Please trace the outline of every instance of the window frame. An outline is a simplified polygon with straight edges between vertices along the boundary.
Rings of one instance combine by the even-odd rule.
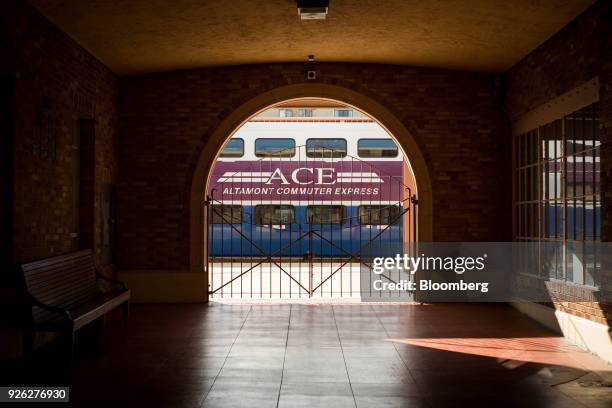
[[[242,205],[232,204],[211,204],[211,213],[210,211],[211,216],[208,224],[215,225],[233,225],[242,224],[244,221],[244,208]],[[215,207],[239,208],[240,210],[239,212],[240,222],[226,222],[223,220],[221,214],[223,214],[223,210],[220,215],[219,213],[215,211]],[[221,222],[216,222],[215,214],[221,218]],[[232,221],[236,218],[233,217],[233,211],[230,219]]]
[[[384,139],[380,138],[361,138],[357,140],[357,156],[361,158],[370,159],[388,159],[397,158],[399,155],[399,147],[395,141],[391,138]],[[382,140],[380,141],[385,141],[390,140],[395,146],[395,155],[393,156],[366,156],[361,154],[360,151],[360,146],[359,146],[362,141],[371,141],[369,140],[377,141]]]
[[[298,114],[298,117],[306,118],[310,118],[313,117],[314,113],[314,110],[311,108],[298,108],[297,110],[303,114]]]
[[[522,274],[554,280],[577,286],[595,287],[598,268],[597,259],[593,259],[593,269],[587,270],[589,258],[585,258],[582,273],[575,276],[569,257],[574,253],[571,249],[588,243],[601,241],[601,122],[601,109],[598,101],[589,105],[525,132],[513,136],[513,241],[538,243],[538,269],[534,271],[518,271]],[[548,244],[561,243],[561,254],[547,252]],[[590,168],[587,164],[587,159],[591,160]]]
[[[256,138],[254,142],[254,146],[253,150],[255,157],[264,158],[291,158],[295,157],[296,153],[296,142],[294,138],[268,138],[262,137],[264,138]],[[257,143],[262,140],[289,140],[293,143],[292,150],[292,155],[275,155],[271,156],[258,154],[257,149]],[[287,149],[282,149],[280,151],[289,150]]]
[[[306,139],[305,146],[306,157],[311,158],[321,158],[325,159],[334,158],[343,158],[347,156],[348,154],[348,143],[346,139],[344,138],[322,138],[318,137],[320,138],[310,138]],[[310,155],[309,151],[309,147],[308,145],[310,141],[314,141],[317,140],[338,140],[344,142],[344,150],[342,155],[341,156],[337,156],[333,154],[328,157],[324,156],[316,156]]]
[[[354,117],[354,110],[350,108],[335,108],[334,111],[334,117],[339,118],[350,118]],[[349,115],[345,116],[339,115],[338,113],[340,112],[349,112]]]
[[[239,158],[244,157],[245,153],[245,142],[243,138],[234,138],[232,137],[225,143],[219,155],[219,158]],[[223,156],[223,151],[225,147],[228,143],[232,141],[232,140],[241,141],[242,147],[240,156]]]
[[[374,226],[387,226],[398,225],[401,220],[401,215],[400,206],[395,204],[382,204],[378,205],[370,204],[362,204],[358,206],[357,213],[357,218],[359,225]],[[377,207],[381,210],[387,208],[393,207],[393,208],[397,209],[397,218],[394,222],[390,223],[372,223],[371,216],[368,224],[363,222],[362,221],[361,209],[365,207]],[[392,218],[390,213],[389,215],[389,220]]]
[[[258,204],[254,206],[252,217],[253,217],[252,221],[253,225],[261,227],[266,227],[271,225],[274,226],[281,226],[286,225],[295,224],[297,219],[295,206],[290,204]],[[284,223],[272,223],[264,224],[259,222],[258,211],[260,207],[286,207],[291,208],[292,217],[290,222]]]
[[[347,213],[345,205],[337,204],[314,204],[306,206],[306,223],[314,225],[320,224],[321,225],[344,225],[347,219]],[[335,207],[341,209],[341,218],[340,222],[311,222],[309,215],[311,208],[321,208],[324,207]]]

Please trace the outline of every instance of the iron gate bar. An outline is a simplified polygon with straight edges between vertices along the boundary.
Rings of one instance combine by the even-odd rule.
[[[302,236],[291,242],[286,246],[281,248],[273,253],[269,256],[266,256],[260,248],[253,243],[263,256],[261,261],[254,265],[246,271],[235,277],[221,286],[209,293],[213,294],[220,290],[224,287],[241,277],[263,263],[268,260],[275,264],[278,268],[294,281],[305,291],[311,295],[336,273],[352,260],[356,260],[371,268],[371,266],[356,256],[346,252],[331,241],[313,230],[311,230]],[[277,263],[271,257],[284,249],[301,240],[306,236],[311,234],[316,235],[338,249],[348,254],[349,258],[338,268],[317,286],[308,291],[300,282],[296,280]],[[370,242],[370,243],[387,230],[391,224],[389,224],[374,237]],[[397,220],[409,210],[407,207],[395,220]],[[393,279],[381,274],[391,282],[396,283]],[[239,231],[230,223],[231,227],[243,236],[245,236]],[[216,212],[224,220],[228,220],[220,213]],[[361,251],[357,255],[361,255]]]
[[[211,277],[212,273],[210,269],[210,234],[209,228],[211,220],[210,217],[211,207],[209,201],[209,197],[207,196],[204,202],[205,209],[205,220],[204,224],[205,232],[205,240],[206,244],[204,249],[206,258],[205,263],[205,268],[208,280],[207,287],[207,291],[206,295],[208,295],[210,291],[211,285]]]
[[[333,272],[324,280],[316,287],[313,290],[313,292],[317,290],[320,287],[336,273],[342,269],[350,260],[349,259]],[[337,245],[318,234],[314,231],[311,233],[318,235],[322,240],[326,240],[331,246],[338,248]],[[369,265],[360,258],[349,254],[351,258],[357,259],[361,263],[371,268],[371,265]],[[391,224],[388,224],[384,229],[377,234],[374,238],[375,239],[380,236],[383,232],[389,228]],[[400,218],[407,212],[410,210],[407,207],[398,217],[396,220]],[[362,249],[356,254],[359,256],[361,255]],[[395,282],[389,278],[390,282],[397,283]]]
[[[305,290],[307,290],[298,282],[278,264],[272,259],[272,256],[288,247],[286,246],[281,248],[270,255],[266,255],[257,245],[253,243],[253,244],[263,256],[263,259],[257,264],[235,278],[224,284],[220,287],[208,293],[215,293],[219,290],[226,286],[230,283],[234,281],[239,277],[249,272],[256,267],[260,265],[267,260],[271,261],[273,263],[282,271],[286,274],[297,283],[301,287]],[[248,239],[243,233],[233,226],[230,222],[229,225],[246,239]],[[223,220],[227,221],[227,220],[222,213],[217,212],[218,216],[219,214]],[[304,238],[301,236],[298,240],[290,242],[288,245],[290,245]]]
[[[285,246],[275,252],[269,256],[264,255],[259,262],[252,266],[248,269],[216,289],[208,293],[215,293],[219,290],[241,277],[250,272],[258,266],[262,264],[266,261],[269,261],[276,265],[277,267],[299,285],[304,291],[309,291],[301,285],[299,281],[295,280],[292,275],[283,268],[275,261],[271,257],[289,246]],[[241,271],[242,269],[242,260],[241,262]],[[289,264],[291,268],[291,261]],[[303,239],[304,237],[298,238]],[[293,242],[294,244],[297,240]]]
[[[359,258],[350,254],[350,258],[327,278],[321,284],[312,290],[315,291],[321,286],[330,278],[352,259],[355,259],[362,263],[371,269],[371,265],[368,264],[360,258]],[[382,235],[394,222],[400,220],[403,215],[410,211],[410,207],[406,207],[406,209],[400,214],[382,230],[376,235],[367,243],[370,243],[378,237]],[[390,282],[397,283],[388,276],[380,274],[386,277]],[[326,240],[329,244],[338,248],[336,244],[328,240]],[[363,245],[357,254],[360,257],[363,247]],[[321,239],[325,239],[324,237],[319,235]],[[405,199],[401,201],[409,200],[410,199]],[[314,235],[317,233],[313,231]]]
[[[339,249],[343,250],[334,243],[316,232],[316,229],[311,232],[316,235],[338,249]],[[393,222],[388,224],[387,224],[384,229],[382,229],[379,233],[375,235],[372,241],[376,239],[382,235],[386,230],[390,228],[393,223]],[[407,208],[403,211],[403,212],[399,214],[397,218],[394,219],[394,222],[398,220],[406,213],[411,209]],[[360,250],[359,255],[361,252]]]
[[[280,252],[282,253],[282,249],[289,247],[290,248],[293,243],[298,242],[304,238],[304,235],[291,242],[286,246],[281,248],[265,258],[248,270],[242,273],[238,276],[232,279],[228,282],[215,290],[212,293],[216,292],[245,274],[249,272],[256,267],[262,264],[264,261],[269,260],[275,264],[282,271],[286,274],[293,280],[303,289],[306,291],[309,291],[305,288],[288,273],[278,264],[270,257]],[[318,285],[314,288],[311,289],[311,295],[320,287],[331,278],[347,264],[354,259],[367,266],[371,269],[371,266],[356,256],[349,253],[346,253],[349,255],[349,259],[345,261],[342,265],[333,272],[324,280]],[[346,252],[334,243],[315,231],[316,230],[311,230],[307,233],[303,235],[311,234],[319,236],[321,239],[321,246],[323,239],[331,245],[344,252]],[[369,241],[370,243],[380,236],[394,223],[390,223],[382,230]],[[393,221],[399,220],[405,213],[409,211],[409,208],[406,208],[403,212],[396,217]],[[396,283],[393,279],[381,274],[391,282]],[[226,217],[220,214],[223,219]],[[258,248],[262,254],[264,253]],[[361,255],[361,251],[357,255]],[[233,230],[236,228],[232,226]],[[237,233],[239,231],[236,229]],[[322,263],[322,257],[321,260]]]
[[[323,240],[327,242],[332,246],[348,254],[350,258],[347,260],[316,287],[312,289],[312,293],[313,293],[335,274],[343,268],[347,264],[353,259],[358,261],[371,268],[371,265],[368,264],[361,259],[349,253],[344,251],[342,248],[337,246],[333,241],[329,240],[314,230],[310,230],[307,234],[311,234],[316,235],[321,238],[321,246]],[[373,240],[380,236],[394,223],[390,223],[373,238]],[[406,208],[394,221],[399,220],[405,213],[409,211],[409,208]],[[390,282],[397,283],[389,277],[385,276]],[[292,242],[294,243],[304,238],[302,237],[299,238]],[[361,251],[357,255],[361,255]],[[276,250],[275,254],[278,252]],[[322,257],[321,260],[322,263]]]
[[[348,218],[349,227],[348,228],[349,232],[348,236],[350,252],[344,249],[343,231],[347,228],[342,226],[344,223],[344,214],[340,214],[341,222],[338,229],[340,236],[340,246],[334,242],[334,226],[332,218],[332,214],[328,212],[329,229],[327,233],[323,223],[323,218],[319,219],[319,229],[311,228],[317,224],[312,223],[313,219],[307,220],[309,227],[307,232],[302,233],[302,222],[297,222],[298,235],[295,239],[293,238],[294,226],[294,217],[286,228],[279,228],[278,238],[280,242],[282,243],[284,229],[288,228],[289,237],[287,245],[280,245],[277,250],[272,250],[273,241],[272,236],[273,229],[272,218],[270,218],[270,224],[268,228],[269,237],[268,242],[270,247],[268,255],[262,246],[257,244],[253,238],[253,227],[250,228],[250,238],[243,233],[244,223],[244,219],[241,220],[240,230],[232,223],[233,219],[233,211],[234,197],[236,193],[231,193],[230,206],[232,212],[230,223],[221,210],[221,214],[215,211],[221,217],[221,225],[225,223],[229,224],[230,229],[229,233],[230,237],[230,273],[231,279],[227,282],[223,283],[223,275],[224,263],[221,264],[221,275],[222,285],[208,292],[214,294],[220,291],[223,296],[223,288],[240,279],[241,284],[240,294],[242,298],[243,294],[243,276],[248,273],[251,273],[251,282],[250,289],[251,297],[253,294],[253,272],[255,268],[260,267],[260,297],[263,297],[263,282],[261,265],[266,262],[270,262],[270,266],[274,265],[283,273],[289,277],[290,282],[294,282],[305,292],[311,297],[320,287],[323,296],[323,287],[326,282],[330,281],[330,293],[333,297],[333,281],[330,280],[348,264],[354,261],[361,263],[370,268],[373,266],[361,259],[364,248],[377,244],[382,246],[385,232],[390,231],[392,225],[410,212],[410,207],[415,207],[413,214],[413,220],[409,219],[406,220],[407,225],[402,228],[398,228],[398,242],[406,244],[402,232],[407,226],[410,231],[410,225],[412,222],[413,232],[412,237],[408,236],[409,242],[416,240],[416,207],[417,203],[416,196],[412,195],[409,187],[404,185],[400,177],[385,175],[376,166],[354,157],[346,155],[342,156],[335,156],[333,149],[322,146],[317,146],[321,151],[330,153],[329,168],[334,170],[334,159],[339,157],[340,172],[344,173],[345,160],[341,158],[346,157],[350,158],[350,163],[351,172],[348,174],[354,174],[355,162],[359,162],[360,170],[359,175],[360,183],[364,183],[364,176],[367,174],[367,182],[374,181],[378,183],[378,190],[382,196],[384,179],[388,180],[387,185],[388,195],[391,197],[392,181],[398,184],[398,190],[399,192],[397,204],[390,202],[385,206],[378,206],[378,221],[383,220],[383,216],[386,208],[388,224],[373,235],[371,226],[368,230],[369,238],[366,245],[362,245],[362,228],[360,222],[353,226],[353,217],[359,217],[359,211],[360,207],[353,207],[353,194],[349,194],[350,199],[350,208],[357,214],[351,214]],[[237,276],[233,276],[234,244],[233,240],[234,232],[240,237],[240,254],[243,254],[243,246],[245,239],[249,244],[250,267],[243,272],[243,255],[239,256],[240,262],[240,272]],[[329,249],[329,256],[330,268],[333,268],[334,258],[334,250],[338,251],[339,254],[348,256],[340,266],[333,271],[330,275],[323,279],[324,261],[325,258],[324,243],[326,244],[325,249]],[[298,244],[298,249],[303,247],[304,238],[308,238],[308,250],[299,261],[298,274],[299,281],[293,277],[293,245]],[[321,282],[315,287],[313,281],[314,273],[313,264],[314,260],[313,243],[313,237],[319,238],[319,249]],[[273,163],[278,163],[280,167],[283,163],[292,161],[282,160],[282,152],[288,150],[293,150],[293,158],[297,149],[299,158],[297,163],[299,169],[301,164],[301,151],[304,146],[300,146],[296,148],[284,149],[278,149],[278,161],[274,161],[274,157],[264,157],[264,159],[269,159],[269,166],[270,174],[272,174],[272,167]],[[222,189],[222,201],[216,200],[212,197],[204,203],[210,207],[207,212],[207,241],[210,245],[210,225],[211,221],[210,210],[214,201],[222,205],[228,204],[223,198],[226,189]],[[309,270],[309,289],[305,288],[301,282],[302,268],[302,263],[307,263]],[[359,245],[356,253],[352,253],[353,243],[353,234],[352,232],[354,227],[359,227]],[[212,272],[210,266],[210,259],[215,259],[215,255],[211,256],[211,252],[208,247],[206,254],[207,258],[206,263],[209,274],[209,279],[212,279]],[[241,171],[235,171],[232,173],[224,173],[222,178],[218,181],[227,182],[233,175],[240,174],[251,174],[252,178],[254,173],[241,173]],[[289,272],[282,266],[283,258],[283,252],[288,249],[289,255]],[[399,204],[403,204],[405,208],[394,217],[390,217],[391,213],[391,208]],[[259,162],[259,185],[261,187],[264,180],[262,171],[263,158]],[[314,171],[309,171],[307,177],[305,184],[309,184],[314,182]],[[257,263],[253,264],[253,247],[260,254],[261,258]],[[372,222],[373,202],[371,195],[369,199],[370,205],[369,207],[370,223]],[[282,274],[279,274],[279,294],[282,298]],[[408,198],[402,198],[402,184],[408,192]],[[352,282],[353,274],[349,273],[350,285],[350,292],[352,296],[353,287]],[[340,274],[340,291],[341,297],[343,292],[342,274]],[[256,209],[253,205],[253,194],[251,191],[250,196],[251,210]],[[221,242],[221,259],[224,259],[224,242]],[[315,158],[324,159],[328,156],[323,155],[315,157],[314,163],[320,162]],[[263,242],[263,235],[264,229],[260,227],[260,241]],[[391,282],[396,282],[390,277],[382,274],[383,277]],[[272,275],[270,275],[270,295],[272,295]],[[386,238],[390,244],[393,238],[388,233]],[[342,189],[345,181],[345,179],[338,180]],[[292,288],[289,284],[289,296],[292,297]],[[277,205],[283,205],[283,199],[281,198]],[[233,284],[230,288],[230,292],[233,297]],[[321,160],[321,165],[325,166],[326,160]],[[211,196],[214,194],[215,188],[211,189]],[[310,195],[307,195],[307,202],[310,202]],[[221,227],[221,237],[224,233],[224,229]],[[368,173],[364,173],[364,168],[369,169]],[[379,174],[371,172],[375,168]],[[302,292],[298,291],[299,297],[302,297]],[[321,198],[322,204],[325,204],[325,200]],[[274,258],[278,255],[278,263]],[[238,201],[243,204],[244,199]],[[398,270],[398,278],[401,274]],[[308,159],[305,160],[306,164],[308,164]],[[259,199],[256,201],[260,202],[263,200]],[[304,207],[305,210],[310,207]],[[295,212],[293,212],[293,217],[295,216]],[[282,221],[283,215],[280,215]]]

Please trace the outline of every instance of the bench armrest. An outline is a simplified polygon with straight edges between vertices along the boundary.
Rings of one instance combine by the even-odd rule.
[[[31,304],[31,305],[36,306],[45,310],[61,314],[67,319],[70,320],[71,318],[70,312],[66,309],[54,306],[48,305],[43,303],[37,299],[31,294],[28,291],[27,296],[28,294],[28,299]]]
[[[119,280],[107,277],[102,274],[96,269],[96,277],[99,279],[118,285],[124,290],[127,290],[125,283]]]

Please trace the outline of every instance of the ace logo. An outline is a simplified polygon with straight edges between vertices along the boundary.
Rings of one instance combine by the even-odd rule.
[[[297,168],[292,171],[290,177],[293,183],[300,185],[316,184],[319,185],[331,185],[336,183],[334,176],[335,169],[331,168]],[[280,180],[281,184],[285,185],[290,184],[280,168],[277,168],[272,174],[265,184],[272,184],[276,180]],[[303,176],[300,178],[300,173]],[[306,175],[310,173],[310,176]]]

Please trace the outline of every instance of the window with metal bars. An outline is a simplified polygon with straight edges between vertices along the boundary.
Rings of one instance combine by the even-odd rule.
[[[346,216],[346,210],[344,205],[309,205],[307,208],[307,222],[313,224],[344,224]]]
[[[211,207],[211,224],[241,224],[243,219],[243,207],[240,205],[213,204]]]
[[[256,205],[254,212],[254,224],[262,226],[275,225],[283,225],[295,223],[295,209],[293,205]]]
[[[358,211],[359,223],[363,225],[384,225],[397,224],[399,221],[400,210],[398,205],[360,205]]]
[[[515,210],[514,235],[517,242],[563,242],[563,246],[548,245],[539,255],[540,270],[533,273],[578,284],[593,286],[598,263],[590,256],[575,250],[590,241],[599,241],[601,236],[600,159],[600,140],[599,103],[594,103],[571,114],[515,137],[514,147]],[[556,248],[564,248],[560,254]],[[576,253],[580,253],[580,259],[576,259]]]
[[[259,138],[255,140],[255,155],[258,157],[280,157],[287,158],[295,156],[295,140],[286,138]]]
[[[347,156],[347,143],[345,139],[331,139],[311,138],[306,140],[306,156],[313,158],[339,158]]]

